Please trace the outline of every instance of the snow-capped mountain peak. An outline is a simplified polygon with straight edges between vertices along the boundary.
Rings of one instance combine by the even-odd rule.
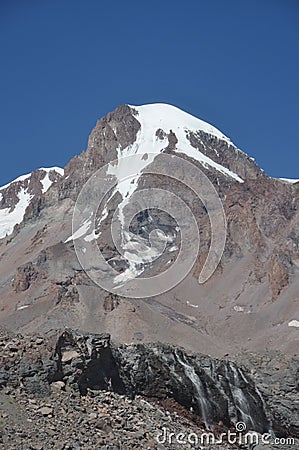
[[[134,116],[140,124],[140,129],[137,134],[135,142],[122,149],[118,147],[118,161],[117,165],[110,166],[108,173],[116,176],[119,181],[118,190],[121,194],[125,203],[137,187],[140,176],[145,167],[151,163],[155,157],[161,153],[168,146],[170,133],[172,133],[176,141],[174,150],[196,160],[206,168],[212,168],[219,172],[223,175],[241,183],[245,182],[239,175],[226,167],[220,164],[193,146],[190,140],[190,133],[196,135],[199,131],[213,136],[229,145],[233,145],[229,139],[213,126],[173,106],[166,104],[149,104],[140,106],[128,105],[131,109]],[[132,167],[128,167],[125,157],[135,155],[134,163],[137,167],[134,167],[135,176],[132,180]],[[120,181],[127,177],[131,177],[127,183]],[[147,158],[142,157],[146,154]]]
[[[203,132],[225,142],[229,145],[233,145],[229,138],[220,131],[211,125],[173,106],[166,104],[150,104],[141,106],[129,106],[137,111],[137,119],[141,125],[141,129],[134,146],[138,146],[138,153],[147,153],[150,151],[153,153],[160,153],[165,147],[165,143],[162,138],[158,144],[160,130],[166,136],[173,132],[177,140],[175,149],[178,153],[182,153],[199,162],[207,168],[212,167],[226,176],[230,177],[243,184],[244,180],[236,173],[235,173],[200,151],[191,144],[190,133],[197,135],[198,132]],[[130,146],[130,155],[132,151]]]
[[[142,121],[143,124],[148,124],[157,129],[170,130],[179,129],[194,132],[201,131],[214,136],[231,144],[232,144],[231,140],[220,131],[212,125],[202,120],[197,118],[186,112],[172,105],[161,103],[156,103],[152,104],[147,104],[139,106],[127,105],[137,110],[138,116]]]

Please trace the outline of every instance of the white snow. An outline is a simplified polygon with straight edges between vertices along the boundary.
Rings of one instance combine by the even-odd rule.
[[[236,174],[225,167],[215,162],[210,158],[206,156],[192,146],[187,137],[188,132],[194,132],[203,131],[216,137],[221,140],[233,145],[229,138],[224,135],[223,133],[213,126],[171,105],[163,104],[147,104],[149,105],[138,106],[128,105],[138,111],[136,118],[141,124],[141,128],[140,133],[142,136],[143,152],[139,144],[138,154],[149,152],[160,153],[162,149],[166,147],[167,137],[165,140],[161,140],[156,137],[156,131],[161,128],[167,135],[171,130],[176,135],[178,142],[176,145],[176,151],[180,153],[184,153],[194,159],[205,165],[212,167],[224,174],[242,183],[245,181]],[[154,149],[149,149],[152,145]],[[121,155],[125,156],[123,151]]]
[[[65,170],[58,167],[52,167],[50,168],[41,168],[38,170],[42,170],[46,172],[46,174],[42,180],[41,181],[43,187],[42,190],[43,193],[47,192],[48,188],[49,189],[53,182],[51,181],[49,177],[49,173],[52,171],[54,171],[58,173],[63,176]]]
[[[12,184],[17,182],[24,181],[29,178],[33,174],[31,173],[23,175],[22,175],[17,178],[13,180],[7,184],[0,187],[0,191],[5,189],[11,185]],[[40,170],[42,170],[48,173],[51,171],[55,171],[61,175],[63,176],[65,170],[59,167],[51,167],[49,168],[40,168],[35,170],[35,171]]]
[[[244,307],[237,305],[232,308],[237,312],[244,312]]]
[[[284,178],[280,178],[278,179],[284,182],[294,184],[299,182],[299,179],[292,179]]]
[[[43,188],[42,187],[42,192],[44,193],[49,189],[52,184],[52,182],[49,178],[49,173],[46,173],[45,177],[41,181]]]
[[[131,263],[130,268],[128,268],[123,272],[118,275],[114,278],[114,283],[117,284],[121,284],[126,282],[127,281],[135,278],[143,272],[143,269],[139,269],[139,270],[132,264]]]
[[[23,219],[25,211],[30,202],[33,197],[28,191],[28,188],[21,187],[17,195],[19,200],[12,211],[10,213],[10,208],[0,209],[0,239],[4,238],[7,235],[11,234],[15,225],[21,223]],[[48,190],[52,183],[49,178],[49,172],[54,170],[63,176],[64,170],[58,167],[52,167],[50,168],[41,168],[36,170],[42,170],[46,172],[45,176],[41,181],[43,187],[42,192],[44,193]],[[0,191],[2,191],[11,185],[18,182],[24,181],[30,178],[32,174],[23,175],[17,178],[11,182],[1,187],[0,186]],[[0,202],[3,197],[3,192],[0,192]]]
[[[173,133],[177,129],[185,129],[196,132],[200,130],[212,135],[231,144],[232,144],[231,140],[219,130],[210,124],[189,114],[174,106],[168,104],[159,103],[151,104],[138,106],[128,105],[138,111],[139,115],[137,117],[137,121],[140,118],[142,122],[146,122],[150,127],[154,125],[155,131],[160,128],[167,133],[172,129]]]
[[[15,225],[21,223],[23,219],[25,211],[31,200],[33,196],[28,193],[23,187],[21,189],[18,195],[19,200],[12,212],[10,212],[10,208],[0,209],[0,238],[4,238],[7,235],[11,234]]]
[[[18,311],[21,310],[28,308],[30,305],[26,304],[28,305],[23,305],[18,307],[17,309]]]
[[[198,308],[199,306],[200,305],[195,305],[191,303],[187,300],[186,303],[187,305],[194,308]]]
[[[297,320],[291,320],[288,324],[289,327],[295,327],[299,328],[299,321]]]
[[[43,167],[36,170],[42,170],[47,172],[54,171],[58,173],[62,176],[64,175],[64,170],[65,169],[55,166],[54,167],[46,168]]]
[[[128,241],[124,246],[125,251],[124,253],[124,257],[132,262],[133,261],[140,264],[147,262],[150,262],[158,256],[159,256],[159,253],[156,248],[145,245],[143,242],[136,242]]]
[[[92,223],[93,222],[89,219],[85,220],[81,227],[68,238],[63,242],[66,243],[72,240],[78,239],[79,238],[85,235],[89,230]]]
[[[94,229],[94,231],[88,235],[84,237],[84,239],[86,242],[90,242],[98,238],[99,235],[96,234]],[[80,236],[79,236],[76,238],[81,237],[82,236]],[[83,237],[83,234],[85,234],[84,232],[82,235]],[[69,241],[64,241],[67,242]]]

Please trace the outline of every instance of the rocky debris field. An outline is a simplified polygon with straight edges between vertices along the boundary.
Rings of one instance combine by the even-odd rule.
[[[111,344],[109,336],[78,333],[70,330],[50,333],[46,336],[19,336],[1,329],[0,341],[0,448],[4,450],[26,449],[30,450],[66,449],[107,450],[186,449],[191,448],[220,449],[253,448],[247,444],[237,445],[229,443],[225,437],[220,445],[209,444],[201,437],[207,432],[202,414],[193,407],[194,399],[190,397],[190,404],[172,390],[181,386],[183,394],[185,383],[186,399],[189,390],[196,389],[190,383],[194,369],[202,378],[203,385],[212,389],[214,385],[208,385],[205,379],[207,372],[203,372],[209,357],[189,356],[179,349],[160,345],[118,346]],[[212,360],[209,370],[215,370],[209,375],[221,378],[221,370],[226,367],[228,378],[236,370],[232,380],[225,384],[217,382],[213,388],[229,388],[232,392],[246,375],[230,363]],[[209,424],[209,431],[214,433],[215,438],[234,429],[233,422],[226,425],[222,420]],[[291,445],[256,445],[254,449],[298,449],[299,441],[294,439]],[[229,412],[233,417],[232,406],[239,407],[232,395]],[[254,395],[253,386],[248,380],[248,396]],[[224,390],[218,401],[222,404],[228,394]],[[146,372],[152,372],[157,382],[145,377]],[[185,372],[177,365],[182,359]],[[270,414],[266,407],[260,414]],[[293,436],[284,434],[286,440]],[[189,381],[183,376],[189,373]],[[148,383],[152,384],[155,389],[150,389]]]
[[[88,450],[149,449],[182,448],[179,444],[175,445],[159,444],[157,437],[165,426],[169,432],[180,433],[200,433],[204,432],[188,419],[184,419],[176,413],[171,413],[162,408],[139,397],[132,400],[111,392],[92,391],[86,396],[80,396],[72,392],[65,391],[53,383],[51,396],[42,399],[34,397],[19,389],[13,390],[5,388],[0,395],[1,421],[1,429],[2,437],[1,448],[15,450],[24,449],[41,450],[84,449]],[[186,448],[192,448],[187,443]]]

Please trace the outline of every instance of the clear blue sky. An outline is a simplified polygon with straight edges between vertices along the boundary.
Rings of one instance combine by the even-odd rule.
[[[88,135],[96,120],[122,103],[139,104],[162,102],[173,104],[215,125],[251,156],[272,176],[299,178],[298,130],[299,126],[298,54],[299,36],[299,1],[295,0],[158,0],[137,1],[67,0],[0,0],[0,69],[1,89],[0,112],[0,145],[1,151],[0,186],[21,174],[42,166],[64,166],[72,156],[81,152],[86,146]]]

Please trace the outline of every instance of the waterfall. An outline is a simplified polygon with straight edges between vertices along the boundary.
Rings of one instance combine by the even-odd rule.
[[[198,414],[202,417],[204,424],[208,430],[212,424],[221,420],[227,424],[241,421],[246,424],[246,429],[261,432],[259,433],[267,432],[271,433],[271,424],[264,399],[252,380],[234,363],[230,361],[226,361],[214,360],[205,358],[200,360],[195,358],[190,359],[186,354],[179,349],[174,349],[170,352],[166,353],[160,351],[157,347],[153,352],[167,368],[170,377],[173,381],[175,387],[175,391],[180,390],[180,385],[188,398],[187,406],[191,406],[192,402],[196,402]],[[189,387],[191,383],[191,394]]]
[[[242,388],[240,386],[240,378],[242,378],[234,364],[229,362],[228,367],[231,371],[233,379],[231,384],[229,376],[228,379],[229,383],[235,405],[240,414],[240,419],[250,428],[254,427],[254,422],[251,416],[250,406]],[[244,383],[248,384],[247,380],[243,378]]]
[[[180,357],[177,351],[175,353],[177,360],[181,365],[184,369],[184,372],[191,382],[196,392],[195,397],[198,403],[206,428],[209,429],[210,427],[210,404],[207,398],[204,386],[200,378],[197,374],[193,366],[184,360],[184,356]]]
[[[272,426],[271,422],[268,417],[267,410],[264,398],[259,390],[255,385],[254,387],[254,391],[257,396],[259,399],[262,405],[265,416],[269,422],[269,429],[268,431],[271,435],[272,431]],[[246,384],[249,384],[249,382],[244,373],[238,368],[232,365],[232,368],[235,375],[237,372],[237,376],[239,375]],[[251,421],[254,425],[254,421],[251,417]],[[254,398],[250,392],[248,393]]]

